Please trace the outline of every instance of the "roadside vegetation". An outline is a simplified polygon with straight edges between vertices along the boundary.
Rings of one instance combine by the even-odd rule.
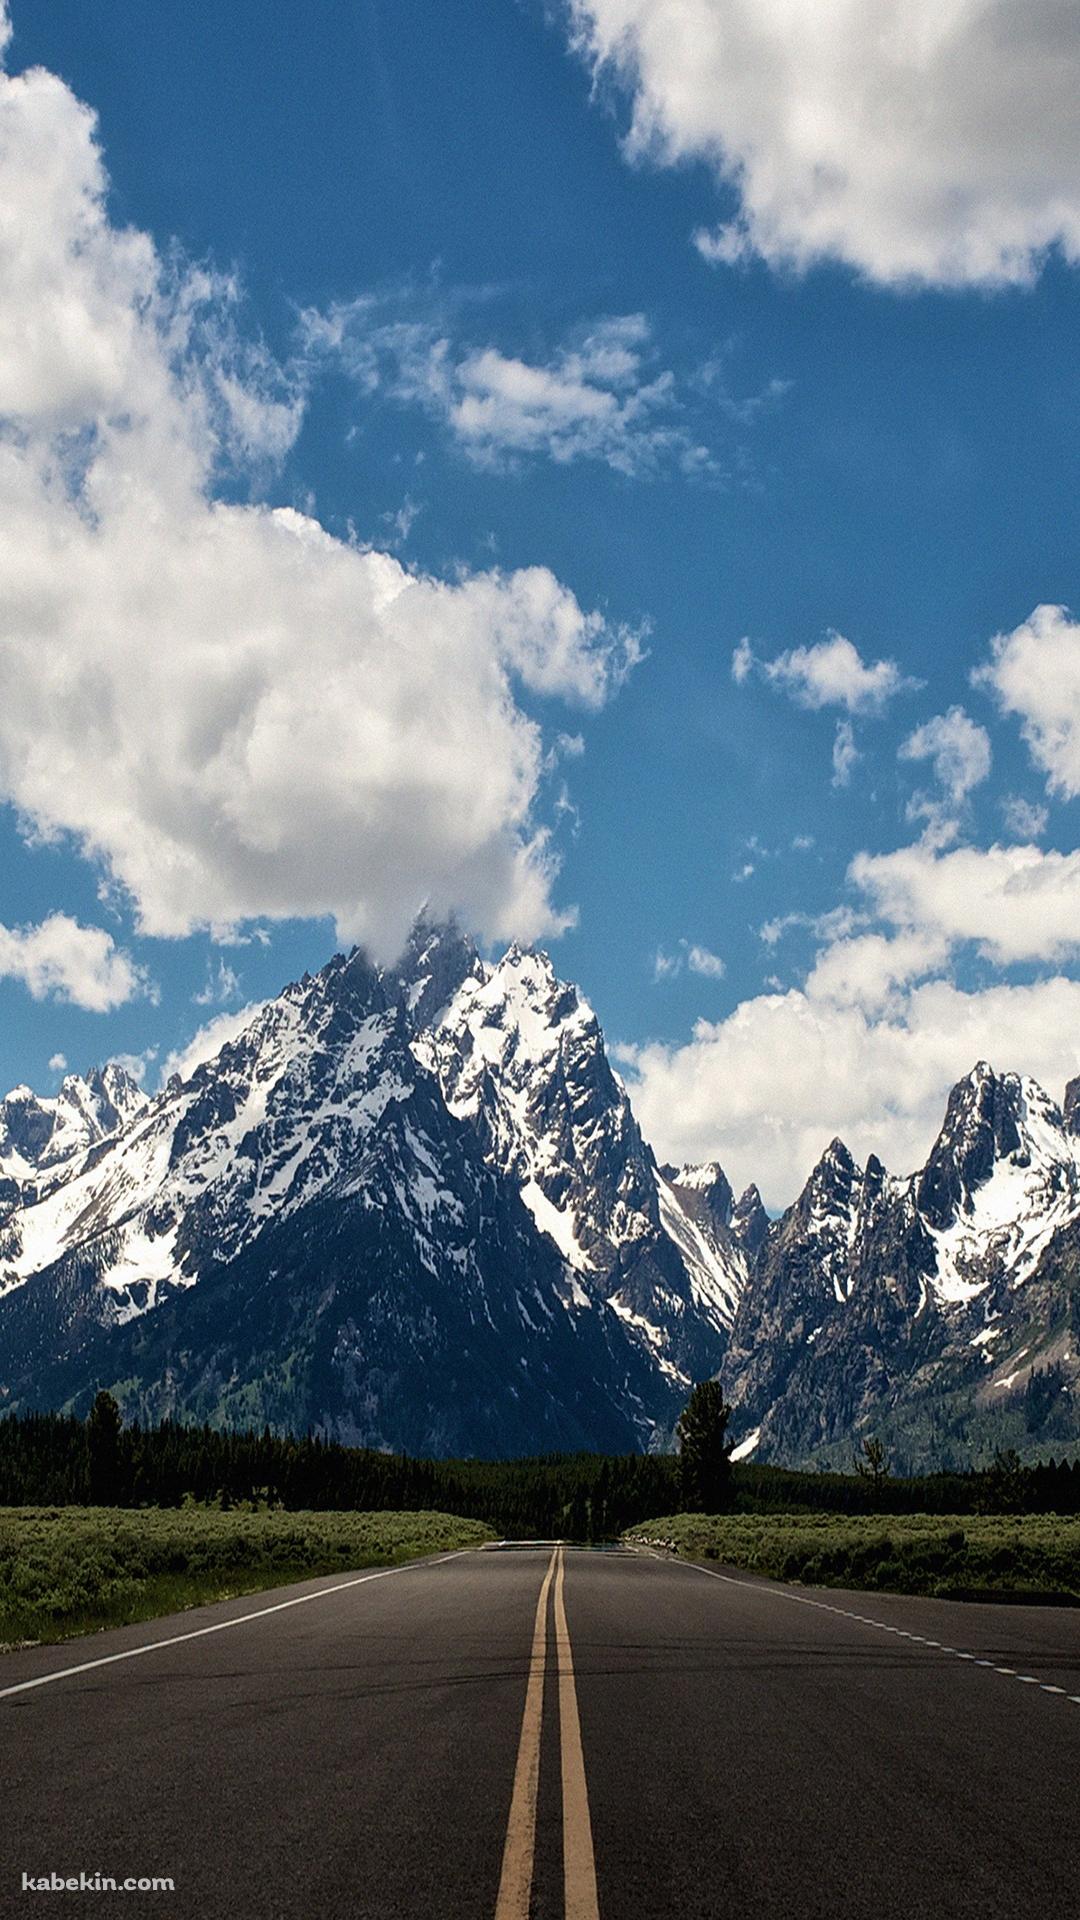
[[[191,1505],[177,1509],[0,1508],[0,1648],[38,1640],[54,1641],[102,1627],[128,1624],[200,1604],[325,1574],[401,1563],[424,1556],[482,1544],[492,1533],[479,1522],[435,1512],[331,1513],[217,1510]]]
[[[716,1381],[694,1387],[677,1428],[679,1452],[615,1456],[580,1454],[513,1460],[422,1460],[264,1430],[240,1432],[177,1423],[125,1424],[115,1398],[100,1392],[87,1419],[52,1413],[0,1418],[0,1643],[59,1637],[337,1570],[382,1565],[499,1537],[599,1541],[644,1534],[690,1556],[721,1561],[789,1581],[923,1593],[1080,1596],[1080,1518],[1080,1485],[1080,1462],[1061,1459],[1024,1467],[1015,1454],[1000,1454],[986,1471],[905,1479],[892,1474],[885,1444],[867,1436],[849,1473],[803,1472],[730,1460],[729,1413]]]
[[[714,1561],[786,1582],[955,1598],[1035,1599],[1080,1602],[1080,1519],[1049,1514],[974,1514],[952,1515],[922,1514],[748,1513],[730,1512],[722,1514],[684,1513],[655,1519],[630,1530],[626,1538],[664,1547],[690,1559]]]

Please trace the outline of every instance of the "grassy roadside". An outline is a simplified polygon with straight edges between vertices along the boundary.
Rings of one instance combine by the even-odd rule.
[[[796,1583],[955,1598],[1041,1599],[1080,1602],[1080,1518],[1050,1515],[994,1516],[881,1515],[847,1516],[825,1513],[709,1515],[681,1514],[650,1521],[627,1532],[627,1540],[669,1545],[686,1558],[713,1559],[762,1575]]]
[[[208,1602],[334,1572],[396,1564],[427,1555],[478,1545],[494,1536],[482,1523],[433,1512],[224,1512],[201,1508],[126,1510],[66,1507],[0,1509],[0,1649],[29,1641],[54,1641],[100,1628],[128,1624]]]

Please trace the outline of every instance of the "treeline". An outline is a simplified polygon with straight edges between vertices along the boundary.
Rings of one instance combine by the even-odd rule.
[[[804,1509],[842,1514],[909,1514],[1080,1513],[1080,1460],[1053,1459],[1026,1467],[1012,1451],[999,1452],[991,1466],[978,1471],[938,1473],[907,1478],[881,1473],[806,1472],[764,1465],[745,1464],[734,1467],[735,1510],[747,1512],[787,1512]]]
[[[123,1425],[112,1397],[100,1394],[87,1421],[57,1414],[28,1414],[0,1419],[0,1505],[85,1505],[178,1507],[187,1499],[223,1506],[258,1504],[298,1511],[434,1511],[481,1520],[505,1537],[611,1538],[638,1521],[671,1510],[677,1488],[677,1462],[669,1455],[558,1455],[523,1460],[427,1460],[340,1445],[317,1438],[219,1429],[167,1421],[155,1426]]]
[[[606,1539],[643,1521],[680,1510],[679,1462],[673,1455],[561,1455],[515,1460],[426,1460],[339,1445],[319,1439],[164,1422],[157,1426],[122,1425],[115,1401],[100,1394],[87,1421],[51,1413],[0,1418],[0,1505],[176,1507],[189,1500],[220,1506],[265,1505],[296,1511],[436,1511],[481,1520],[505,1537]],[[808,1510],[852,1513],[1080,1512],[1080,1462],[1051,1461],[1028,1468],[1006,1453],[984,1472],[902,1479],[880,1474],[807,1473],[745,1463],[733,1468],[728,1503],[737,1513]]]

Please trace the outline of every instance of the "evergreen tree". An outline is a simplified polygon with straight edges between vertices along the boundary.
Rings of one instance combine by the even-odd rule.
[[[709,1380],[695,1384],[677,1425],[679,1444],[679,1488],[683,1511],[719,1512],[729,1503],[732,1475],[729,1444],[725,1436],[731,1409],[725,1404],[719,1381]]]
[[[87,1441],[89,1464],[89,1491],[91,1504],[105,1506],[119,1504],[122,1491],[121,1462],[121,1416],[117,1402],[109,1392],[102,1390],[96,1395],[87,1423]]]

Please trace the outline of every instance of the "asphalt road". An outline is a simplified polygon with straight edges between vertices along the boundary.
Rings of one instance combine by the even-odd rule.
[[[192,1920],[407,1920],[778,1920],[960,1920],[1066,1919],[1080,1912],[1080,1615],[1067,1610],[980,1606],[787,1589],[643,1556],[538,1550],[468,1554],[346,1584],[336,1577],[0,1660],[0,1915],[27,1914],[38,1904],[103,1915],[170,1914]],[[78,1875],[173,1879],[174,1892],[24,1892],[21,1878]]]

